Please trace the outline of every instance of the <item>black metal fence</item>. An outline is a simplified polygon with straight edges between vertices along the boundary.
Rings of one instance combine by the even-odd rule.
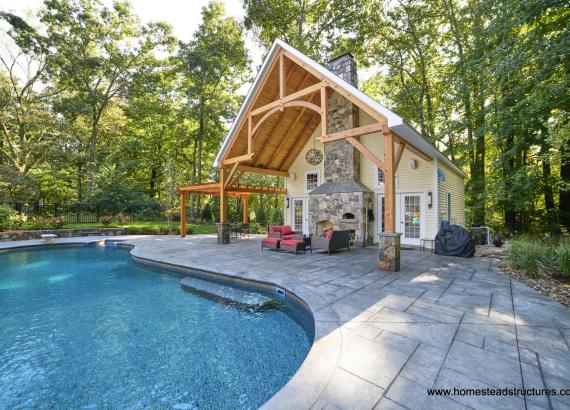
[[[28,218],[39,217],[64,217],[67,223],[98,223],[101,216],[111,216],[115,217],[119,214],[128,217],[129,221],[148,221],[159,222],[167,220],[167,216],[164,208],[158,204],[128,205],[122,207],[118,209],[100,204],[76,203],[72,204],[52,203],[39,202],[34,204],[12,203],[6,203],[20,213],[27,215]]]

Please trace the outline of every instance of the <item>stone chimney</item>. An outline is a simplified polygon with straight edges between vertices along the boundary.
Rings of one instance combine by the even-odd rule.
[[[359,182],[360,176],[360,152],[351,144],[345,140],[339,140],[331,142],[324,143],[324,183],[310,193],[309,204],[309,231],[319,236],[325,228],[351,230],[351,241],[353,246],[365,246],[373,242],[373,193]],[[359,127],[359,108],[337,92],[333,92],[329,97],[328,104],[328,115],[327,134],[333,133]],[[356,87],[358,83],[356,64],[352,55],[347,53],[328,62],[328,69],[348,83]]]
[[[358,181],[360,173],[360,156],[358,151],[348,142],[344,140],[339,140],[324,144],[324,178],[325,182]],[[328,116],[327,133],[333,133],[357,127],[359,126],[359,112],[357,107],[340,94],[333,92],[329,98],[328,105]],[[329,70],[353,86],[357,87],[358,83],[356,62],[351,54],[347,53],[328,62],[328,66]]]

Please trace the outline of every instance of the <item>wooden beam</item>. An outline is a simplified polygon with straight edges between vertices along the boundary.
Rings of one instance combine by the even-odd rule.
[[[399,146],[396,154],[395,163],[395,171],[397,171],[401,159],[405,148],[406,147],[406,143],[404,141],[400,140],[399,141]]]
[[[252,193],[260,194],[258,193],[265,194],[286,194],[287,190],[283,188],[264,186],[241,185],[237,185],[229,188],[227,192],[228,194],[247,193],[254,194]]]
[[[244,224],[248,224],[249,222],[249,196],[246,195],[242,197],[242,202],[243,218],[243,222]]]
[[[385,159],[384,179],[385,209],[385,232],[392,233],[396,232],[395,209],[395,171],[394,148],[394,138],[391,132],[389,132],[384,134]]]
[[[284,177],[289,177],[289,173],[285,171],[282,171],[262,168],[243,165],[239,165],[238,170],[245,172],[257,173],[258,174],[277,176]]]
[[[232,178],[239,165],[239,162],[235,162],[229,174],[226,179],[224,187],[225,190],[229,184],[232,180]]]
[[[306,101],[301,100],[297,100],[295,101],[291,101],[284,104],[284,107],[289,107],[298,106],[305,107],[309,109],[310,109],[318,114],[321,114],[322,110],[319,106],[313,103]]]
[[[180,196],[180,236],[185,238],[186,234],[186,193],[181,193]]]
[[[182,185],[178,187],[178,192],[182,193],[183,191],[184,193],[186,189],[198,190],[203,189],[209,189],[218,190],[220,184],[217,182],[208,182],[210,183],[194,184],[188,184]]]
[[[284,55],[289,59],[297,64],[309,72],[320,80],[326,82],[328,86],[332,88],[350,101],[356,104],[364,111],[379,122],[385,122],[388,120],[371,107],[365,102],[349,92],[344,90],[344,88],[338,86],[327,79],[316,70],[309,66],[292,54],[284,50]]]
[[[327,135],[328,127],[328,97],[325,83],[321,85],[320,94],[321,118],[321,138],[323,138]]]
[[[248,151],[247,149],[248,154],[252,154],[252,120],[251,115],[248,115]]]
[[[256,132],[259,128],[266,120],[268,118],[274,113],[282,109],[282,106],[277,106],[266,112],[256,124],[253,128],[252,131],[252,136],[256,136]]]
[[[321,137],[319,139],[322,143],[328,142],[359,136],[372,133],[377,132],[382,130],[383,124],[379,123],[375,123],[367,125],[338,132]]]
[[[223,166],[220,170],[220,207],[220,214],[219,223],[223,223],[227,222],[227,200],[225,188],[226,176],[226,170]]]
[[[269,74],[272,72],[278,60],[277,59],[272,62],[270,67],[268,71],[267,70],[268,75],[262,78],[259,86],[255,94],[252,99],[250,106],[254,106],[260,96],[261,92],[270,76]],[[226,156],[229,152],[230,153],[237,139],[238,138],[234,138],[231,142],[229,147],[226,152]],[[241,132],[245,122],[243,120],[238,129],[234,135],[238,136]]]
[[[268,144],[265,144],[260,150],[256,158],[256,162],[263,163],[264,158],[264,154],[266,153]],[[310,77],[310,73],[306,71],[304,76],[300,83],[302,89],[306,86],[307,79]],[[274,125],[268,134],[273,135],[280,123],[280,121],[276,121]],[[288,71],[287,78],[287,82],[294,71],[293,69]],[[255,141],[255,137],[261,134],[261,129],[260,132],[256,134],[253,138]],[[278,97],[278,93],[275,97],[276,98]]]
[[[255,116],[261,114],[274,108],[279,107],[286,104],[286,103],[308,95],[311,95],[319,91],[322,83],[318,83],[313,85],[309,86],[289,95],[283,97],[282,99],[276,100],[254,110],[250,111],[250,115]]]
[[[225,160],[221,163],[224,165],[229,165],[233,164],[237,162],[247,161],[252,159],[254,155],[254,153],[249,153],[251,154],[246,154],[235,157],[228,159]]]
[[[346,140],[350,143],[368,159],[376,165],[380,169],[385,173],[385,164],[361,143],[353,137],[347,137]]]

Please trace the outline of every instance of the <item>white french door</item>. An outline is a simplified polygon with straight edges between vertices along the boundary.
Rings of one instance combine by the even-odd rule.
[[[292,215],[291,214],[292,228],[295,231],[300,231],[304,233],[304,234],[308,234],[308,198],[292,198],[292,205],[291,209]]]
[[[425,202],[424,193],[398,193],[396,196],[396,206],[395,227],[397,232],[402,233],[401,243],[411,245],[420,245],[420,239],[425,236]],[[377,228],[378,234],[384,231],[384,194],[377,194]]]

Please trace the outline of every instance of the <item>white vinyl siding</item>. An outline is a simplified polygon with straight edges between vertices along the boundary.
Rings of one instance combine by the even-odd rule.
[[[439,184],[438,201],[438,209],[439,213],[438,218],[439,223],[444,220],[448,220],[448,193],[450,194],[451,206],[451,218],[450,223],[464,226],[465,222],[465,206],[464,183],[463,178],[440,161],[439,164],[439,168],[445,175],[445,181],[438,175]]]

